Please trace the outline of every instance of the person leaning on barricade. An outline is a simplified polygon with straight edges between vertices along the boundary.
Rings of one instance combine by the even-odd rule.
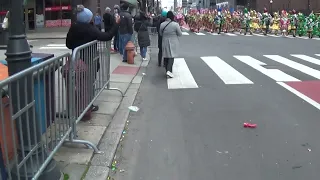
[[[76,48],[87,43],[91,42],[95,40],[102,41],[110,41],[115,35],[118,31],[120,21],[120,17],[116,17],[115,22],[116,22],[107,32],[102,32],[92,24],[93,20],[93,13],[82,5],[77,5],[77,18],[76,22],[72,24],[67,34],[66,42],[66,46],[73,51]],[[91,68],[86,73],[90,72],[94,72],[93,76],[88,76],[96,78],[96,72],[98,72],[100,68],[100,64],[99,59],[96,64],[88,64],[89,60],[88,61],[89,54],[95,54],[87,51],[82,51],[79,58],[76,63],[77,70],[82,71],[81,67],[85,66]],[[89,103],[88,97],[94,96],[94,92],[89,85],[87,92],[82,92],[83,94],[80,93],[79,97],[87,99],[85,102]],[[97,111],[100,107],[92,105],[91,109],[87,113],[89,117],[92,111]],[[80,87],[84,86],[84,85],[79,83],[87,83],[82,81],[75,85]],[[68,69],[68,67],[64,67],[64,70]],[[94,50],[97,51],[97,46]],[[78,100],[82,103],[84,101]],[[94,68],[94,71],[91,69]],[[90,48],[93,49],[95,48]]]

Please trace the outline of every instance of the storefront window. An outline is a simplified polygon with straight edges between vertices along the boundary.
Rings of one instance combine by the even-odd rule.
[[[71,7],[71,0],[45,0],[45,26],[48,27],[67,27],[71,25],[71,13],[72,15]]]

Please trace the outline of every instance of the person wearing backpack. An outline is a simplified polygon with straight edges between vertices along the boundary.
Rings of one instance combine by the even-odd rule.
[[[147,51],[147,47],[150,46],[150,39],[148,30],[148,26],[152,25],[151,24],[149,21],[149,20],[143,12],[141,12],[140,15],[135,18],[134,30],[137,32],[138,36],[138,44],[140,48],[140,54],[142,58],[142,60],[147,60],[146,55]]]

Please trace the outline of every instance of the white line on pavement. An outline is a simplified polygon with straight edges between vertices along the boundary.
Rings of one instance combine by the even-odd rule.
[[[320,79],[320,71],[317,70],[304,65],[293,61],[286,58],[282,57],[278,55],[263,55],[266,57],[277,62],[285,65],[292,68],[302,72],[318,79]]]
[[[174,78],[169,78],[167,79],[168,89],[177,89],[194,88],[198,88],[198,86],[191,73],[186,63],[184,58],[175,58],[174,61],[173,70]]]
[[[315,64],[320,65],[320,60],[309,56],[298,54],[291,54],[291,56],[295,57],[308,62]]]
[[[268,65],[256,59],[249,56],[234,56],[235,58],[260,72],[265,75],[278,82],[284,82],[289,81],[287,82],[294,81],[301,81],[297,79],[296,78],[289,75],[280,70],[276,69],[267,69],[261,66],[266,65]]]
[[[197,35],[205,35],[205,34],[200,32],[198,33],[194,33]]]
[[[219,57],[215,56],[209,56],[200,58],[214,71],[225,84],[254,84],[254,83],[243,75],[238,71],[221,59]]]
[[[283,82],[276,82],[280,85],[286,89],[302,99],[310,104],[316,108],[320,110],[320,104],[310,98],[305,95],[301,93],[295,89],[291,87]]]
[[[47,50],[52,49],[57,49],[61,50],[68,49],[67,47],[61,47],[63,46],[57,47],[52,47],[49,46],[45,47],[41,47],[38,49],[49,49]]]
[[[51,47],[65,47],[67,45],[63,44],[49,44],[46,46]]]
[[[225,33],[225,35],[230,36],[238,36],[236,34],[230,33]]]
[[[182,35],[188,35],[190,34],[186,32],[182,32]]]

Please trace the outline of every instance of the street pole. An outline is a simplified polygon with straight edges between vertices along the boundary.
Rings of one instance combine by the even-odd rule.
[[[177,0],[174,0],[174,10],[172,11],[176,11],[177,5]]]
[[[23,154],[33,153],[26,161],[24,165],[20,168],[14,166],[12,170],[12,180],[21,179],[32,179],[33,176],[44,162],[43,155],[46,159],[48,156],[45,151],[41,142],[41,134],[38,119],[32,120],[35,118],[31,107],[27,108],[26,112],[22,113],[20,120],[16,119],[16,129],[18,133],[18,137],[22,137],[22,139],[19,138],[18,153],[18,157],[19,161],[17,163],[24,159]],[[23,1],[19,0],[11,0],[10,16],[9,21],[9,38],[7,50],[5,54],[7,56],[8,70],[9,76],[13,75],[27,68],[31,67],[31,51],[26,38],[25,27],[23,20],[24,10]],[[10,97],[12,102],[12,113],[15,114],[20,110],[19,108],[25,107],[33,102],[34,99],[24,97],[32,97],[33,92],[32,91],[32,73],[17,82],[9,83],[9,89],[12,96]],[[59,180],[61,173],[56,165],[56,161],[52,160],[40,176],[38,180]],[[35,151],[31,149],[37,147]],[[24,153],[21,152],[23,148]],[[29,142],[29,137],[31,137]]]

